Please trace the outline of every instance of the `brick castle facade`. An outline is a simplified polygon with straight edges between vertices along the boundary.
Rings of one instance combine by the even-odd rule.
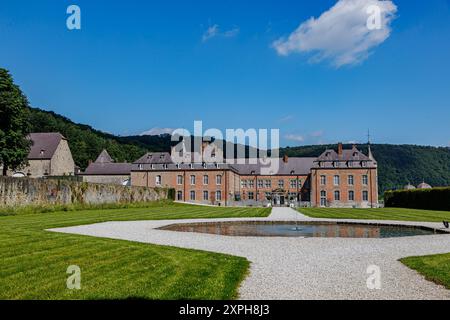
[[[258,161],[245,160],[245,163],[230,164],[221,162],[217,163],[187,162],[173,163],[170,153],[148,153],[131,165],[131,186],[160,187],[167,187],[175,189],[175,198],[179,201],[210,205],[233,206],[241,205],[248,206],[287,206],[340,207],[356,207],[365,208],[378,206],[378,188],[377,163],[372,154],[369,146],[369,153],[365,155],[354,146],[350,149],[344,149],[340,143],[337,150],[327,150],[317,158],[290,158],[286,156],[278,160],[278,171],[266,173]]]

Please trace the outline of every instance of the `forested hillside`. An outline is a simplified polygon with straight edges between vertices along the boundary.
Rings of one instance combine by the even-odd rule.
[[[87,125],[77,124],[66,118],[55,113],[32,108],[31,112],[32,132],[60,132],[68,139],[76,164],[83,168],[87,166],[89,160],[95,160],[102,149],[106,149],[116,161],[126,161],[131,162],[139,158],[147,151],[157,152],[170,151],[171,140],[170,135],[154,136],[141,136],[119,137],[96,130]],[[390,189],[400,188],[409,182],[416,186],[424,180],[433,186],[450,186],[450,148],[440,148],[423,146],[375,144],[372,148],[373,153],[379,165],[379,178],[380,192]],[[288,147],[280,150],[281,155],[314,157],[319,155],[327,148],[337,148],[337,145],[316,145],[314,146]],[[367,145],[358,146],[363,152],[367,154]],[[345,148],[351,148],[348,144]]]

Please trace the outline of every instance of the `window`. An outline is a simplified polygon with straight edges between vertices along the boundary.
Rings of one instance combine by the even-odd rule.
[[[258,188],[264,188],[264,181],[262,180],[258,180],[258,184],[257,182]]]
[[[294,189],[297,188],[297,180],[290,180],[290,188]]]
[[[362,178],[362,184],[364,185],[368,185],[368,176],[367,175],[363,175]]]
[[[241,183],[242,188],[247,188],[248,187],[247,180],[242,180]]]
[[[209,192],[207,191],[203,191],[203,199],[204,201],[208,201],[209,199]]]
[[[340,191],[335,191],[334,194],[334,200],[336,201],[340,201]]]
[[[254,180],[253,179],[248,181],[249,187],[250,188],[254,188]]]
[[[248,199],[250,200],[254,200],[254,193],[253,192],[249,192],[248,195]]]
[[[190,183],[191,185],[195,185],[196,183],[196,179],[195,175],[191,175],[190,178]]]
[[[326,191],[321,191],[320,196],[321,196],[320,199],[320,205],[323,207],[325,207],[327,203],[327,198],[326,198],[327,196]]]
[[[336,186],[340,185],[340,177],[339,175],[335,175],[333,181],[334,181],[334,185]]]
[[[216,185],[221,185],[222,183],[222,175],[217,175],[216,178]]]
[[[325,175],[321,175],[320,178],[320,184],[322,185],[326,185],[326,176]]]
[[[369,198],[368,191],[363,191],[362,194],[363,201],[369,201]]]
[[[183,183],[183,176],[182,175],[178,175],[177,178],[177,183],[178,185],[182,185]]]
[[[208,185],[209,183],[209,176],[208,175],[204,175],[203,178],[203,185]]]
[[[348,185],[352,185],[350,186],[354,185],[354,177],[353,175],[349,175],[348,178]]]
[[[221,201],[222,199],[222,195],[221,191],[216,191],[216,201]]]
[[[195,191],[190,191],[190,199],[191,201],[195,201],[196,199],[196,195]]]
[[[278,187],[280,188],[284,188],[284,180],[278,180]]]
[[[182,201],[183,199],[183,195],[182,191],[177,191],[177,199],[178,201]]]
[[[144,167],[143,164],[139,164],[138,167],[139,170],[143,170]]]
[[[348,198],[349,201],[354,201],[354,191],[349,191]]]
[[[265,183],[265,188],[271,188],[271,180],[265,180],[264,185]]]
[[[159,174],[158,176],[157,174],[155,184],[158,186],[160,186],[162,182],[162,178]]]

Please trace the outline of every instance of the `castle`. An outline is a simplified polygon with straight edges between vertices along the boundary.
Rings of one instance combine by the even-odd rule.
[[[369,144],[367,156],[358,150],[355,144],[351,149],[344,149],[340,142],[337,150],[325,150],[318,158],[306,157],[291,157],[285,156],[278,160],[277,171],[267,173],[260,161],[248,159],[231,163],[225,162],[196,162],[188,161],[174,162],[170,153],[148,153],[136,161],[131,166],[131,186],[164,187],[175,189],[175,200],[208,205],[233,206],[301,206],[324,207],[354,207],[365,208],[378,206],[378,188],[377,163],[373,156]]]

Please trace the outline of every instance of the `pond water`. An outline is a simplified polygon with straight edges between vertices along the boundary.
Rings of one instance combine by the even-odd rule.
[[[385,238],[415,236],[441,234],[446,232],[434,229],[422,227],[396,225],[343,223],[339,222],[282,222],[238,221],[236,222],[227,222],[175,224],[160,228],[160,229],[173,231],[203,233],[230,236],[282,237],[313,237],[344,238]]]

